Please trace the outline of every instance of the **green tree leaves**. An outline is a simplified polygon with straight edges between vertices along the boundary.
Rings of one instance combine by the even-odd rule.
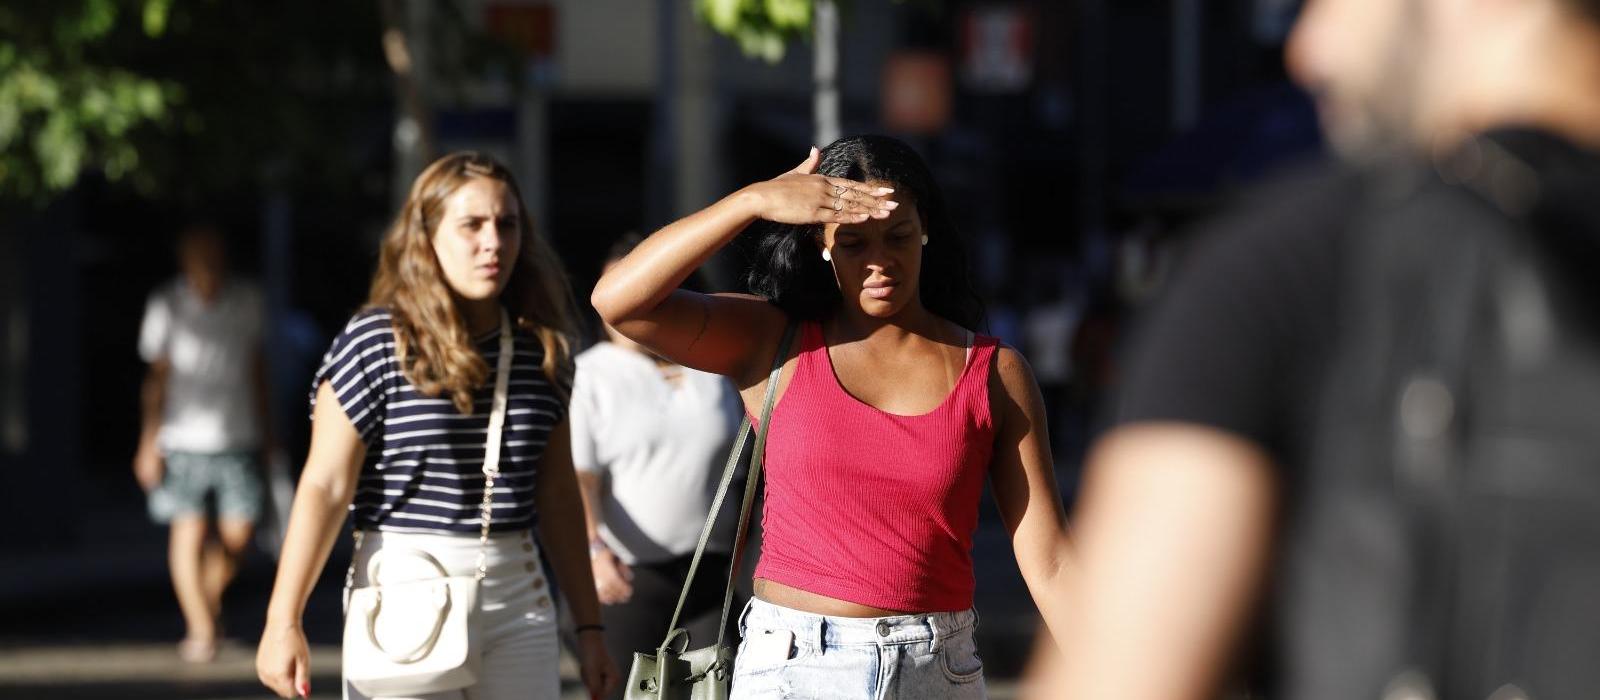
[[[12,3],[0,8],[0,198],[41,200],[73,185],[84,171],[95,168],[114,181],[136,172],[141,156],[131,136],[137,131],[165,124],[183,93],[176,84],[139,74],[105,59],[101,50],[107,43],[148,41],[164,32],[171,0],[60,0],[48,3]],[[137,30],[127,28],[130,16],[140,20]]]
[[[369,1],[283,0],[244,3],[233,0],[44,0],[0,3],[0,207],[21,202],[46,203],[91,175],[144,197],[192,203],[245,190],[266,178],[319,192],[381,191],[383,179],[368,177],[385,153],[393,90],[390,73],[383,63],[377,3]]]
[[[746,55],[775,63],[782,60],[789,40],[810,35],[813,16],[812,0],[696,0],[695,7],[697,15],[716,31],[735,40]]]

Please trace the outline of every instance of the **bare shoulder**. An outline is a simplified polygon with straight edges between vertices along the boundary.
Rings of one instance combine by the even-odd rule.
[[[740,293],[718,293],[705,296],[707,326],[696,343],[704,345],[703,352],[715,353],[726,347],[738,354],[737,360],[730,358],[726,364],[733,370],[725,373],[743,391],[764,386],[784,334],[790,323],[789,315],[764,297]],[[798,340],[791,342],[790,353],[792,358]]]
[[[780,402],[794,378],[800,353],[800,321],[794,322],[795,332],[790,336],[781,361],[778,357],[779,349],[791,322],[788,316],[780,311],[778,323],[774,328],[761,329],[763,343],[759,355],[760,365],[753,364],[749,375],[744,381],[736,383],[747,411],[752,415],[760,415],[774,366],[781,365],[774,395],[774,407]]]
[[[743,293],[724,293],[697,295],[703,300],[713,321],[729,330],[759,335],[783,328],[787,321],[787,315],[779,308],[764,297]]]
[[[724,292],[702,295],[713,315],[740,323],[744,329],[752,332],[781,330],[789,320],[787,314],[766,298],[752,294]]]
[[[763,297],[756,295],[747,293],[727,292],[710,293],[711,297],[721,300],[725,300],[731,303],[758,303],[764,306],[768,306],[768,300]]]
[[[1035,376],[1030,364],[1022,353],[1006,343],[999,343],[993,356],[990,377],[991,390],[997,389],[1019,400],[1037,389]]]
[[[1039,391],[1033,370],[1023,354],[1011,346],[1000,343],[992,357],[988,383],[991,408],[994,418],[999,425],[1015,422],[1020,425],[1028,425],[1044,415],[1044,408],[1042,396]]]

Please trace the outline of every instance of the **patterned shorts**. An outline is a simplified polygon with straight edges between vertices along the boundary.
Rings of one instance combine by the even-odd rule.
[[[217,453],[168,452],[164,455],[165,469],[162,482],[149,496],[149,513],[158,523],[170,523],[174,518],[203,517],[207,514],[207,497],[214,497],[216,515],[219,519],[256,521],[260,517],[263,506],[263,482],[258,466],[256,453],[248,450]]]

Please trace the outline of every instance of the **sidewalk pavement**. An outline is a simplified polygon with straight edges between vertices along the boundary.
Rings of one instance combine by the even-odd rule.
[[[179,662],[173,648],[183,629],[167,576],[164,529],[147,521],[138,504],[107,503],[95,508],[79,547],[63,551],[4,555],[0,569],[0,699],[83,700],[93,699],[264,700],[269,696],[254,677],[253,658],[275,565],[259,552],[247,560],[225,603],[224,626],[228,639],[215,663],[196,666]],[[1031,599],[1017,572],[1008,537],[986,495],[974,553],[978,587],[976,606],[982,615],[977,637],[993,699],[1014,696],[1014,680],[1030,652],[1037,617]],[[349,547],[337,547],[307,605],[307,633],[313,644],[314,698],[338,698],[339,589]],[[582,698],[575,664],[568,656],[562,663],[567,697]]]
[[[53,550],[0,552],[0,615],[13,608],[24,608],[53,599],[78,597],[128,586],[168,586],[166,555],[166,529],[150,521],[140,503],[130,503],[110,495],[91,490],[83,496],[94,502],[81,510],[79,519],[72,524],[78,537],[73,545]]]
[[[271,700],[275,697],[256,680],[253,648],[239,643],[224,646],[213,663],[200,665],[179,662],[169,644],[110,644],[4,648],[0,656],[0,700]],[[337,673],[339,652],[336,646],[317,645],[312,648],[311,700],[338,700],[341,696]],[[586,700],[586,693],[578,678],[576,661],[566,653],[562,659],[562,700]],[[1010,700],[1015,697],[1015,684],[1003,681],[990,681],[988,687],[991,700]]]
[[[253,646],[238,642],[225,645],[211,664],[190,664],[178,660],[170,643],[76,644],[0,649],[0,699],[35,700],[264,700],[275,697],[256,680]],[[339,651],[336,645],[314,645],[311,650],[311,700],[336,700],[340,699]],[[563,700],[584,700],[585,693],[579,681],[576,661],[565,654],[562,660]]]

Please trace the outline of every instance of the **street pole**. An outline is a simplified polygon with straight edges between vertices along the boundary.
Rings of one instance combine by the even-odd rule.
[[[428,163],[434,152],[431,112],[429,108],[427,83],[431,67],[427,33],[432,21],[432,1],[380,0],[380,7],[385,26],[382,41],[386,59],[395,77],[396,102],[399,108],[393,134],[394,161],[392,199],[397,210],[408,195],[412,180]]]
[[[1183,132],[1193,128],[1198,121],[1201,110],[1203,53],[1202,36],[1203,11],[1201,0],[1175,0],[1173,5],[1172,94],[1172,125],[1175,132]]]
[[[837,77],[839,56],[838,47],[839,18],[837,3],[833,0],[817,0],[815,6],[814,29],[814,145],[819,147],[827,145],[838,139],[841,133],[840,118],[840,102]]]

